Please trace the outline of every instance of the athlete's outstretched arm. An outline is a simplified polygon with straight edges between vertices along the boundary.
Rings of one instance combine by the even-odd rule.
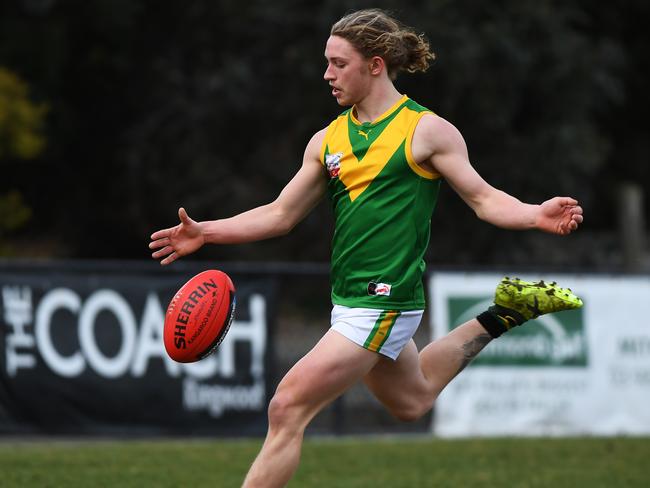
[[[313,136],[306,148],[301,168],[273,202],[242,213],[230,218],[210,221],[198,222],[191,219],[183,208],[179,209],[180,224],[173,227],[152,233],[149,248],[153,250],[152,257],[160,260],[162,265],[170,264],[178,258],[194,252],[207,243],[220,244],[232,244],[257,241],[286,234],[307,215],[323,196],[326,190],[327,182],[326,174],[318,158],[325,132],[325,128]]]
[[[479,218],[502,228],[517,229],[537,229],[554,234],[565,235],[577,229],[583,220],[582,209],[576,200],[570,197],[555,197],[538,205],[524,203],[512,196],[489,185],[476,171],[470,163],[465,142],[461,134],[452,124],[437,116],[426,116],[419,122],[414,138],[414,151],[429,155],[429,159],[425,162],[444,177],[452,187],[475,212]]]

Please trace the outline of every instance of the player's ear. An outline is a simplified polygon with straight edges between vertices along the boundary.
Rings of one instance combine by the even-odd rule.
[[[369,68],[371,74],[376,76],[380,74],[385,68],[385,62],[382,57],[377,56],[373,56],[369,61]]]

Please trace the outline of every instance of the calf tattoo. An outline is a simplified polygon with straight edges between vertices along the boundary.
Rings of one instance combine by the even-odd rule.
[[[488,334],[483,333],[478,335],[470,340],[466,342],[462,345],[462,355],[463,353],[462,361],[458,370],[456,374],[460,373],[493,338]]]

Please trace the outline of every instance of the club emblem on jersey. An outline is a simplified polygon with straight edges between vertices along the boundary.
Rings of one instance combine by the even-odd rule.
[[[339,153],[329,154],[325,156],[325,164],[328,172],[331,178],[337,178],[339,174],[340,168],[340,161],[344,153],[338,152]]]
[[[367,290],[369,295],[378,296],[390,296],[392,285],[388,284],[382,283],[369,282]]]

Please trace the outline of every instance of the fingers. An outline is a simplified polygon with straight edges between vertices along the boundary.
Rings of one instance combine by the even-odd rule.
[[[578,205],[578,201],[573,198],[569,197],[558,197],[558,203],[562,206],[576,206]]]
[[[156,251],[151,254],[152,258],[157,259],[161,259],[161,265],[168,265],[175,261],[179,256],[172,245],[171,238],[174,231],[175,230],[182,227],[182,225],[193,223],[184,208],[181,207],[178,212],[179,218],[182,224],[169,228],[160,230],[153,233],[150,237],[149,249]]]
[[[578,205],[578,201],[570,197],[558,197],[558,203],[563,206],[565,215],[568,215],[568,221],[560,227],[560,235],[566,235],[578,229],[579,225],[583,222],[583,209]]]
[[[171,244],[171,241],[166,231],[159,231],[151,235],[152,241],[149,245],[149,249],[159,249],[151,254],[152,258],[157,259],[163,258],[160,265],[166,265],[171,263],[176,260],[178,256]]]
[[[165,265],[171,264],[173,262],[178,258],[178,256],[176,252],[174,252],[160,262],[160,264],[164,266]]]
[[[152,258],[157,259],[163,258],[160,262],[161,265],[166,265],[170,264],[176,260],[181,256],[177,253],[172,246],[167,246],[153,253],[152,254]]]
[[[154,241],[161,238],[168,237],[173,229],[174,228],[168,228],[166,229],[160,230],[153,233],[150,237],[152,241]]]
[[[169,245],[171,241],[168,237],[164,237],[152,241],[151,243],[150,241],[149,248],[151,249],[155,249],[163,247]]]
[[[572,209],[572,212],[570,216],[570,220],[566,223],[560,226],[560,235],[566,235],[578,229],[579,226],[583,221],[582,209],[580,207],[576,207],[576,209]]]
[[[152,241],[149,245],[149,249],[154,249],[163,248],[152,253],[152,258],[158,259],[171,253],[173,249],[170,245],[170,241],[167,230],[155,232],[151,237]]]
[[[153,233],[150,237],[152,241],[154,241],[163,238],[168,237],[174,229],[179,226],[175,226],[170,228],[160,230]],[[179,218],[182,224],[190,224],[194,221],[189,217],[187,213],[183,207],[181,207],[178,212]]]
[[[152,253],[152,258],[157,259],[169,255],[169,254],[174,252],[174,248],[171,246],[167,246],[162,249],[159,250]]]
[[[582,223],[584,219],[583,216],[583,209],[579,206],[576,205],[569,210],[569,214],[570,218],[569,227],[572,231],[573,230],[577,229],[578,225]]]

